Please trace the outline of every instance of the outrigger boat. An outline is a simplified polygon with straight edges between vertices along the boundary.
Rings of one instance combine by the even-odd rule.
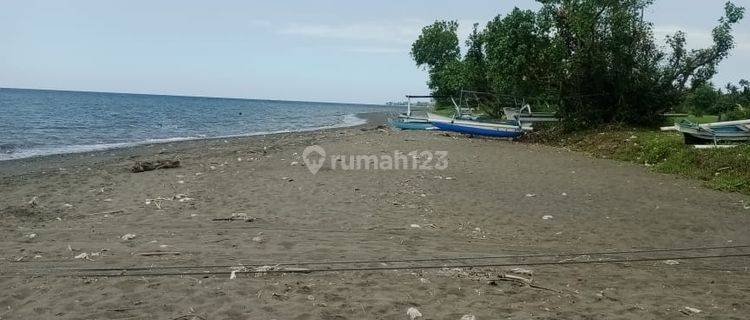
[[[530,104],[526,104],[520,108],[515,108],[507,107],[502,109],[507,120],[517,120],[523,123],[548,122],[555,122],[559,121],[559,120],[554,113],[544,112],[532,112]]]
[[[695,145],[710,143],[715,145],[719,142],[743,142],[750,141],[750,119],[745,120],[718,122],[713,123],[697,124],[684,120],[672,126],[660,128],[663,131],[678,131],[683,134],[686,144]]]
[[[402,130],[436,130],[437,128],[428,120],[427,116],[420,117],[412,114],[411,99],[414,98],[434,98],[434,96],[426,95],[407,95],[407,109],[406,113],[399,114],[397,118],[389,121],[391,125]]]
[[[533,129],[530,127],[523,128],[520,123],[512,124],[506,122],[498,123],[450,118],[430,113],[428,113],[428,118],[432,124],[440,130],[456,132],[466,134],[505,138],[516,139],[523,135],[524,131]]]

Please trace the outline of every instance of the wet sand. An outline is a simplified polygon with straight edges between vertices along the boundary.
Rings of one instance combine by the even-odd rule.
[[[375,116],[367,126],[302,133],[171,143],[107,151],[0,162],[0,318],[7,319],[408,319],[407,310],[416,307],[425,319],[458,319],[471,314],[477,319],[745,319],[750,312],[750,259],[746,255],[750,243],[748,199],[741,195],[703,189],[698,182],[650,172],[646,168],[627,163],[592,158],[556,148],[498,140],[474,139],[435,132],[399,132],[376,127],[383,119]],[[301,158],[304,147],[318,144],[329,154],[383,156],[399,151],[448,151],[446,170],[333,170],[324,166],[316,175],[310,173]],[[136,160],[181,159],[181,168],[135,173],[128,171]],[[674,251],[648,251],[655,248],[692,248],[709,246],[721,249]],[[734,256],[687,260],[683,257]],[[249,219],[217,220],[234,216]]]

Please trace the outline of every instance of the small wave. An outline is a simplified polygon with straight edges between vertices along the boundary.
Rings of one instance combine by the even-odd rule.
[[[187,137],[179,137],[155,139],[149,139],[142,141],[135,142],[113,143],[82,145],[75,145],[24,149],[12,144],[6,144],[0,145],[0,161],[61,154],[70,154],[109,150],[144,145],[197,140],[229,138],[246,137],[273,134],[300,132],[305,132],[329,129],[349,127],[365,124],[367,120],[361,118],[354,114],[347,114],[342,117],[341,123],[325,126],[307,128],[295,130],[262,131],[243,134],[219,136],[210,137],[205,135],[199,135]]]
[[[20,146],[16,144],[8,143],[0,143],[0,154],[11,154],[15,152]]]

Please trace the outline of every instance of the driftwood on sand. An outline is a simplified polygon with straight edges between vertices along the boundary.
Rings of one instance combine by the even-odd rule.
[[[154,162],[148,161],[138,161],[131,167],[130,172],[136,173],[161,169],[177,168],[180,167],[180,160],[158,160]]]

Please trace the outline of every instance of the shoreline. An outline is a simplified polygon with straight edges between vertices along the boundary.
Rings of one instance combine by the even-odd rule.
[[[175,151],[189,149],[202,144],[210,144],[220,140],[224,140],[234,143],[259,139],[269,138],[277,136],[292,135],[340,130],[365,128],[384,124],[388,116],[385,112],[356,113],[353,116],[362,120],[364,122],[351,125],[337,125],[319,128],[313,128],[294,131],[251,134],[225,137],[187,138],[183,140],[147,142],[135,142],[131,144],[102,149],[38,155],[20,158],[0,160],[0,176],[5,176],[7,171],[16,171],[30,167],[37,168],[45,164],[55,163],[60,166],[76,165],[75,161],[83,161],[100,158],[105,159],[114,159],[148,153],[159,146],[163,148],[160,152],[169,151]]]
[[[346,319],[361,318],[400,319],[412,305],[431,318],[458,319],[471,312],[479,319],[493,319],[502,314],[514,318],[598,318],[617,313],[622,319],[677,318],[685,306],[701,310],[710,318],[738,318],[749,312],[747,285],[750,281],[743,246],[750,244],[746,226],[750,220],[741,195],[704,189],[699,182],[651,172],[644,166],[597,158],[552,147],[490,139],[474,139],[434,132],[379,130],[375,121],[355,127],[249,137],[178,142],[87,153],[34,158],[0,164],[0,287],[0,318],[145,318],[176,319],[189,312],[207,319]],[[395,151],[439,150],[449,152],[446,170],[321,170],[314,175],[301,162],[303,148],[315,144],[331,154],[382,155]],[[675,259],[699,254],[706,259],[604,263],[596,257],[621,260],[634,255],[571,256],[575,263],[554,265],[565,253],[610,252],[660,248],[695,248],[719,247],[710,251],[643,253],[642,258]],[[135,160],[181,159],[180,168],[133,173],[129,169]],[[529,268],[535,284],[552,290],[541,290],[502,279],[515,267]],[[354,261],[350,271],[282,273],[290,260],[307,269],[342,269],[341,261]],[[451,269],[442,269],[444,261],[465,257],[482,257],[486,267],[449,263]],[[407,264],[392,261],[438,260],[443,262]],[[250,274],[260,264],[274,271]]]

